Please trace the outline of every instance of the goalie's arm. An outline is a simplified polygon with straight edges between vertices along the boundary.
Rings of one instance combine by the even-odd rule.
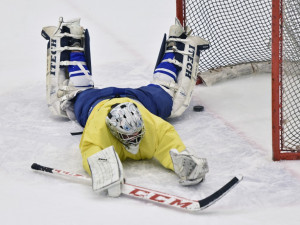
[[[88,158],[93,155],[103,150],[103,149],[96,145],[90,144],[89,147],[88,147],[83,150],[81,150],[82,157],[82,161],[83,167],[88,174],[91,175],[91,171],[88,163]]]
[[[89,157],[111,146],[115,146],[115,144],[107,146],[108,147],[102,147],[101,145],[97,145],[93,143],[86,141],[82,141],[80,146],[82,158],[83,167],[91,176],[90,166],[89,168],[88,159]],[[124,156],[120,151],[116,151],[115,147],[114,149],[117,153],[121,160],[122,161],[124,161]]]
[[[166,123],[161,129],[165,129],[164,134],[160,137],[158,145],[155,152],[154,157],[165,167],[174,171],[180,178],[179,183],[183,185],[193,185],[198,183],[202,181],[208,171],[208,167],[206,159],[197,157],[193,155],[188,151],[183,143],[180,138],[177,132],[171,124]]]
[[[174,168],[171,157],[169,153],[171,149],[176,149],[180,152],[184,151],[186,148],[179,135],[175,129],[172,125],[166,122],[165,122],[159,127],[158,128],[158,135],[159,135],[157,139],[158,140],[155,146],[154,158],[155,158],[166,168],[170,169],[174,171]]]
[[[117,140],[113,138],[106,126],[105,122],[99,119],[102,119],[100,118],[96,118],[97,120],[93,118],[89,118],[81,138],[80,144],[80,148],[83,162],[83,166],[86,171],[90,174],[91,174],[89,166],[87,160],[90,156],[107,148],[113,145],[118,154],[121,160],[122,161],[123,161],[125,156],[124,155],[119,149],[121,144]],[[97,124],[97,127],[96,127],[92,124]]]

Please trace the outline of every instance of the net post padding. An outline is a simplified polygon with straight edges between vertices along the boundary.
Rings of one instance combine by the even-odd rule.
[[[253,75],[261,73],[271,73],[271,64],[268,60],[268,62],[256,62],[240,64],[232,66],[226,66],[215,69],[209,70],[198,74],[198,76],[201,80],[202,82],[201,83],[207,86],[211,86],[217,83],[228,80],[240,77],[242,76]]]

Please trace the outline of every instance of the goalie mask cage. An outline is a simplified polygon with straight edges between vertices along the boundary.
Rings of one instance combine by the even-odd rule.
[[[211,45],[210,49],[203,52],[199,65],[199,71],[201,72],[226,66],[232,66],[247,63],[272,61],[272,127],[273,149],[273,160],[292,159],[300,159],[300,42],[300,0],[251,0],[247,1],[233,0],[176,0],[177,8],[177,17],[184,26],[188,25],[193,30],[193,34],[197,35],[210,41]]]

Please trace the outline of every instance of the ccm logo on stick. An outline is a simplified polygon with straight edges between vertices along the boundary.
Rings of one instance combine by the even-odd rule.
[[[190,205],[194,203],[193,202],[187,201],[187,202],[181,199],[176,198],[172,196],[168,196],[160,193],[152,193],[149,191],[144,190],[137,188],[134,189],[134,190],[129,193],[129,195],[131,195],[142,198],[145,198],[156,202],[163,203],[171,205],[176,205],[182,208],[185,208]]]

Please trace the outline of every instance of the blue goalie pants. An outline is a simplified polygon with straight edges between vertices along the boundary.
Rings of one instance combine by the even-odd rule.
[[[170,116],[172,110],[173,102],[171,96],[158,85],[151,84],[149,85],[134,89],[132,88],[123,88],[109,87],[101,89],[89,89],[79,93],[76,97],[74,105],[74,112],[77,120],[83,128],[87,121],[89,114],[94,107],[101,101],[106,99],[110,99],[118,97],[126,97],[130,98],[139,102],[152,113],[164,119]]]

